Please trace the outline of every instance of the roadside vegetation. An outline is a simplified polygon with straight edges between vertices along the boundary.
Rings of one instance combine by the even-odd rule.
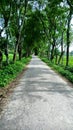
[[[4,65],[0,71],[0,88],[3,87],[4,87],[12,81],[14,80],[12,79],[15,79],[24,69],[25,67],[26,69],[26,66],[29,62],[31,58],[31,57],[27,58],[22,58],[21,61],[16,61],[15,63],[11,63],[6,66]]]
[[[61,71],[63,68],[62,72],[65,77],[68,77],[68,73],[69,73],[71,82],[73,79],[71,75],[73,72],[70,71],[72,71],[73,63],[72,65],[73,58],[69,56],[73,56],[73,50],[70,54],[70,47],[73,43],[73,22],[72,24],[73,18],[73,0],[24,0],[0,0],[0,84],[2,88],[4,86],[12,80],[12,74],[14,79],[14,77],[16,77],[18,70],[19,72],[23,68],[23,64],[25,65],[28,57],[29,58],[32,54],[38,55],[45,60],[45,57],[49,65],[54,66],[57,70]],[[25,62],[23,63],[23,59],[24,59]]]
[[[53,63],[46,58],[41,58],[43,62],[44,60],[45,64],[46,62],[48,66],[49,66],[54,70],[59,73],[66,78],[71,82],[73,83],[73,64],[72,59],[73,57],[70,57],[70,61],[72,61],[69,63],[72,63],[68,65],[70,66],[65,66],[66,59],[65,61],[66,56],[65,58],[64,56],[64,60],[63,64],[58,65],[53,62]]]

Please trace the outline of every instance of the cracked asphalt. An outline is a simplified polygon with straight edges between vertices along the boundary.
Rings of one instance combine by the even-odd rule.
[[[0,130],[73,130],[73,90],[67,81],[66,81],[61,77],[57,74],[49,67],[37,57],[35,56],[33,56],[31,61],[29,65],[28,64],[28,69],[24,72],[23,76],[19,79],[19,82],[17,86],[9,97],[7,105],[5,106],[2,114],[0,118]]]

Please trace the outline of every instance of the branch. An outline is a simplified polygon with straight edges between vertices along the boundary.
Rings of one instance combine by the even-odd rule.
[[[71,0],[67,0],[68,5],[72,8],[73,8],[73,6],[70,1]]]
[[[48,40],[49,40],[47,32],[43,21],[41,16],[40,15],[40,19],[41,21],[43,26],[44,32],[45,33]]]

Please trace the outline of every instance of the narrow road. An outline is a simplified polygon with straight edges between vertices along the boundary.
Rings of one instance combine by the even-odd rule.
[[[34,56],[31,61],[29,65],[28,64],[28,68],[24,73],[20,80],[19,78],[19,83],[12,94],[10,95],[8,103],[5,107],[3,113],[3,114],[0,120],[0,130],[73,130],[73,88],[70,87],[69,84],[53,71],[44,63],[38,58]]]

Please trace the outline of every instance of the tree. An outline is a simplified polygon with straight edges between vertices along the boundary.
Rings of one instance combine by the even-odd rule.
[[[8,26],[11,12],[11,1],[7,0],[2,1],[2,0],[0,2],[0,12],[1,16],[4,21],[4,24],[1,30],[0,31],[0,37],[1,39],[1,35],[4,30],[5,32],[6,38],[5,36],[6,40],[5,45],[4,51],[5,49],[6,61],[7,65],[8,63]]]
[[[32,13],[29,17],[29,19],[27,19],[25,26],[26,26],[25,29],[25,40],[27,48],[27,54],[28,56],[31,52],[33,48],[35,51],[37,47],[38,46],[40,45],[38,44],[41,39],[43,31],[42,33],[42,25],[39,19],[39,11],[37,10],[33,12]],[[36,45],[34,44],[37,44],[37,46]]]
[[[67,24],[67,47],[66,60],[66,66],[68,66],[69,60],[69,52],[70,40],[70,24],[73,12],[73,1],[71,0],[67,0],[67,4],[69,5],[69,12],[68,17],[67,21],[68,19]]]

